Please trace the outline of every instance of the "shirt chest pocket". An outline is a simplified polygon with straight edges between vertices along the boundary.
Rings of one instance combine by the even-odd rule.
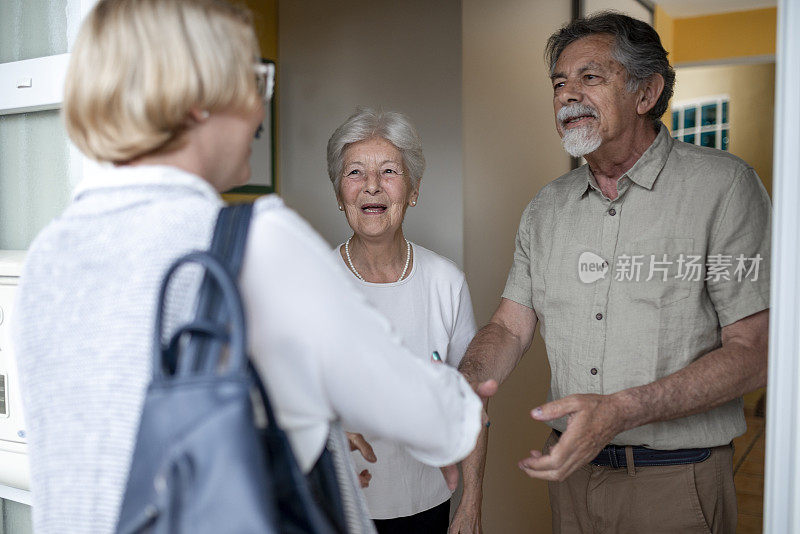
[[[705,273],[703,256],[694,254],[694,240],[690,238],[657,238],[633,242],[621,248],[614,261],[614,284],[629,301],[661,308],[671,305],[689,297],[694,286],[702,284]]]

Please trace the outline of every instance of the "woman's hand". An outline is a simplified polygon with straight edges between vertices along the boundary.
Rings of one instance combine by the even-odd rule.
[[[458,466],[454,464],[442,467],[440,469],[447,485],[449,490],[452,492],[456,489],[459,479],[459,473]]]
[[[346,432],[349,442],[351,451],[358,450],[366,461],[374,464],[377,460],[375,454],[371,446],[360,433],[354,433]]]
[[[360,433],[354,433],[346,432],[350,446],[350,450],[353,451],[358,450],[366,461],[373,463],[377,461],[375,454],[371,446]],[[358,474],[359,482],[362,488],[367,488],[372,477],[372,476],[367,469],[365,469]]]
[[[365,469],[358,474],[359,483],[361,488],[365,488],[369,486],[369,483],[372,477],[372,476],[367,469]]]

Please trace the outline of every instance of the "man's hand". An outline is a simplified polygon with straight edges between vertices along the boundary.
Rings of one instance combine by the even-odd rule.
[[[480,502],[475,505],[466,503],[462,497],[462,501],[458,507],[448,530],[448,534],[483,534],[481,520],[481,511]]]
[[[623,390],[610,395],[572,395],[544,405],[530,412],[533,418],[542,422],[568,416],[567,428],[556,445],[545,456],[539,451],[532,451],[529,457],[519,462],[519,467],[531,477],[561,482],[577,469],[591,460],[611,439],[622,431],[655,422],[672,420],[710,410],[766,384],[769,310],[765,309],[722,328],[722,346],[700,357],[686,367],[651,383]]]
[[[521,460],[518,465],[529,477],[555,481],[562,481],[579,468],[593,459],[611,439],[623,430],[620,410],[613,397],[606,395],[588,394],[584,395],[573,395],[545,404],[531,412],[531,416],[538,421],[548,421],[568,416],[567,428],[556,445],[545,455],[534,449],[528,458]]]

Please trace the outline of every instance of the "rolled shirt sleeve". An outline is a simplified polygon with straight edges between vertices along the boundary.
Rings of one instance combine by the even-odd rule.
[[[534,199],[523,212],[516,236],[514,256],[502,297],[511,300],[527,307],[533,308],[530,251],[531,253],[531,224],[529,220],[537,199]]]

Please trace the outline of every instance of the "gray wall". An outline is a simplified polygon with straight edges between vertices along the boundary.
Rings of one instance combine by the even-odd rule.
[[[463,265],[463,212],[461,86],[461,3],[457,0],[409,0],[401,2],[376,2],[368,0],[295,0],[279,4],[280,157],[280,192],[288,204],[302,215],[333,245],[344,241],[351,233],[342,214],[338,211],[333,191],[326,174],[325,149],[329,135],[359,105],[381,106],[387,110],[401,111],[410,116],[421,135],[428,166],[423,178],[419,203],[408,211],[404,229],[408,238]]]

